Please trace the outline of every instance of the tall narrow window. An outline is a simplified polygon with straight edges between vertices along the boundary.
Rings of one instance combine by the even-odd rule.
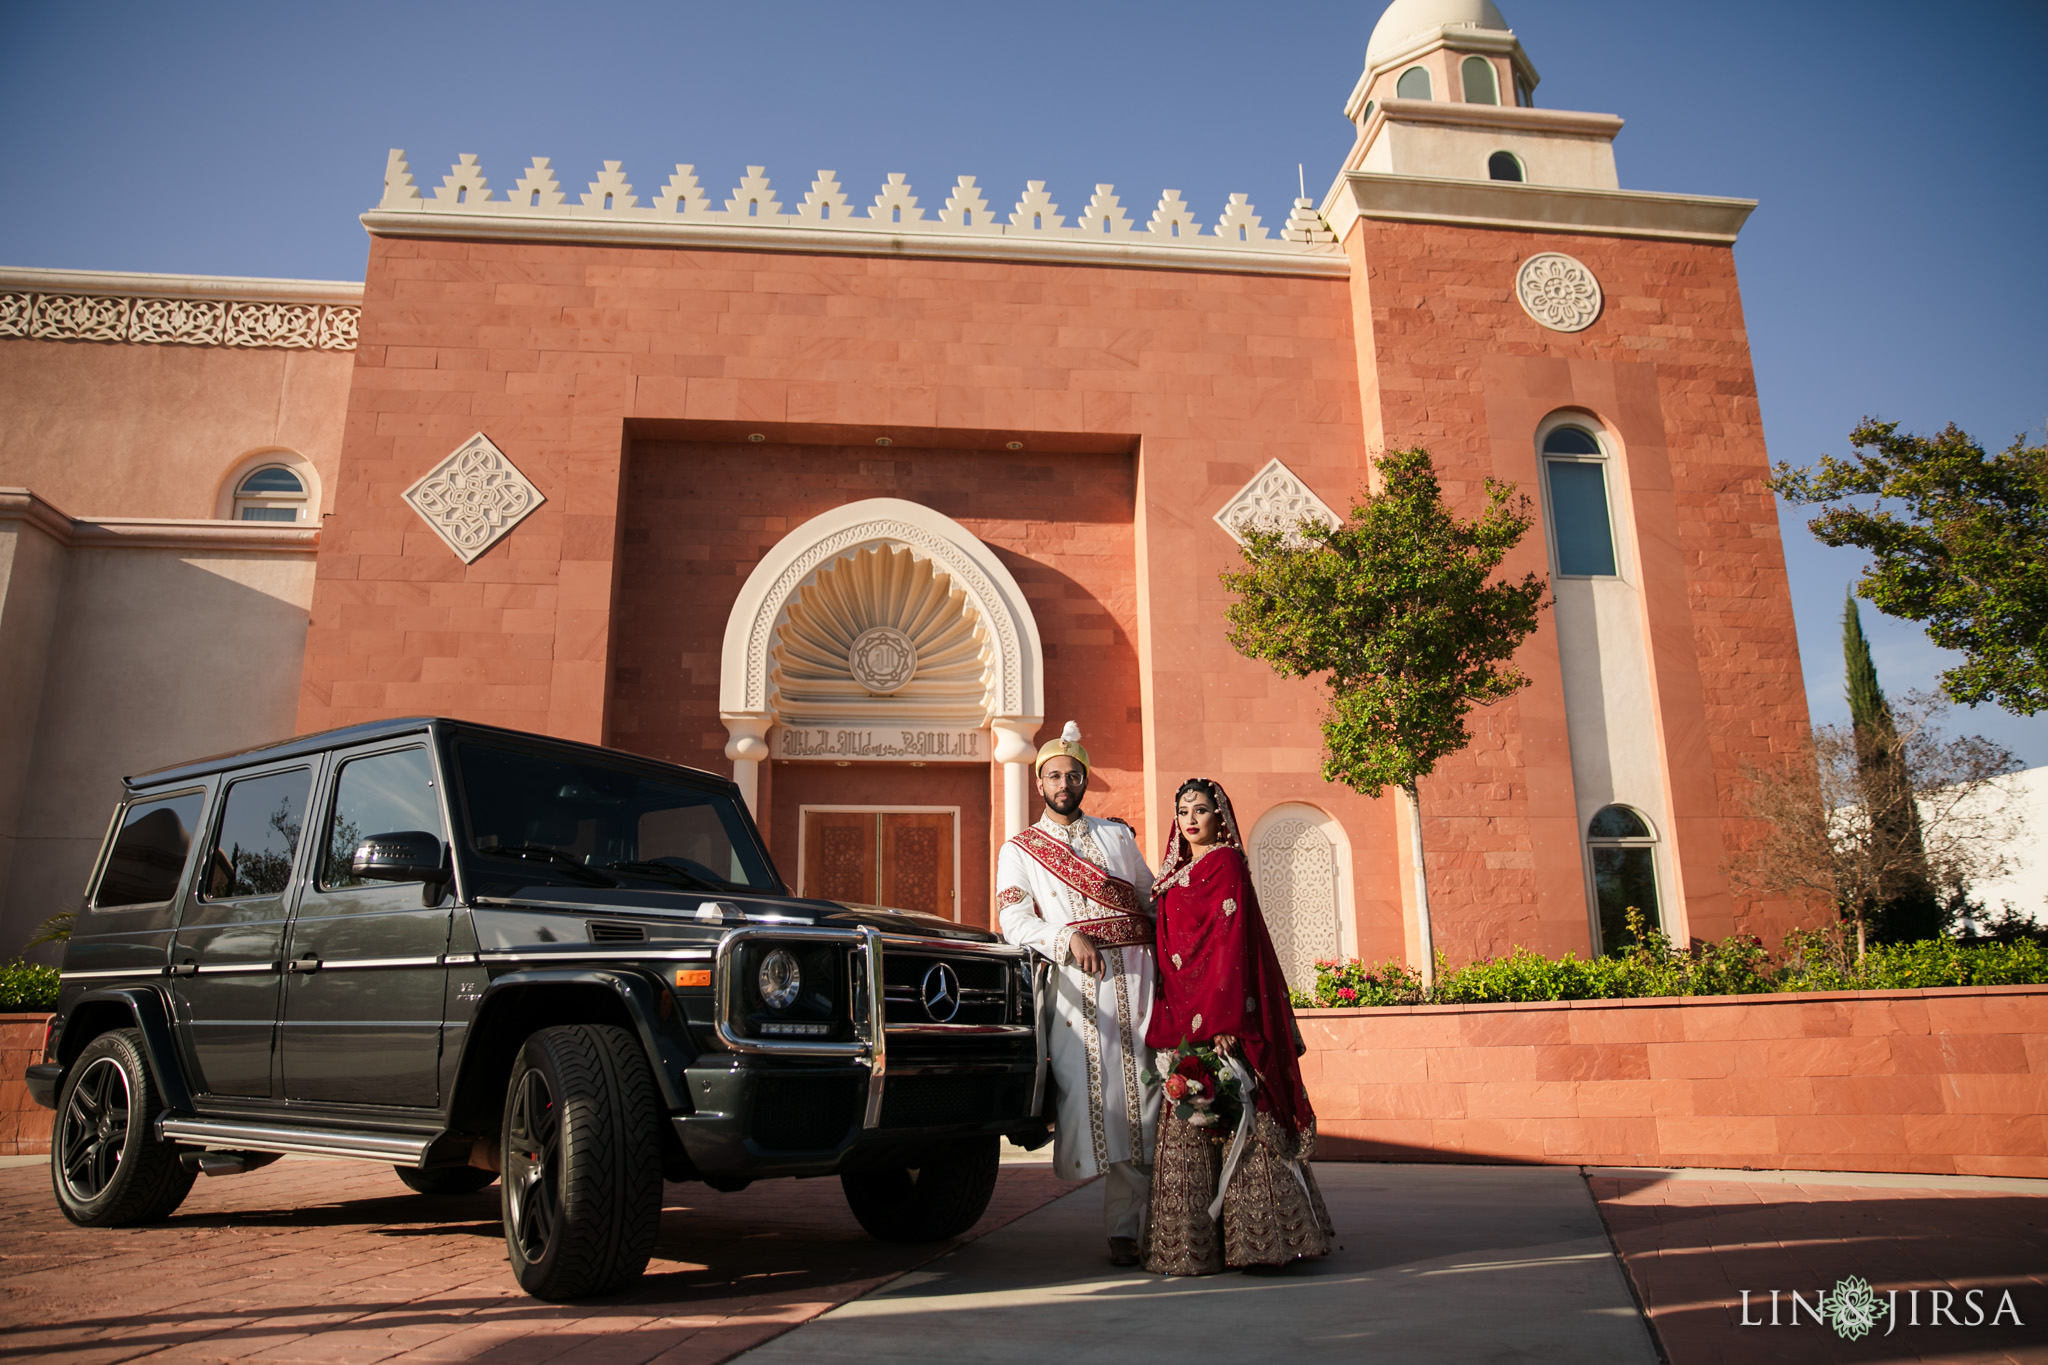
[[[1506,151],[1496,151],[1489,156],[1488,167],[1489,178],[1496,181],[1521,182],[1525,179],[1522,164],[1514,154]]]
[[[1562,576],[1607,577],[1616,576],[1616,557],[1605,475],[1604,452],[1592,434],[1578,427],[1560,426],[1549,433],[1542,444],[1558,570]]]
[[[1399,98],[1427,100],[1432,99],[1431,77],[1426,69],[1420,66],[1414,66],[1403,72],[1397,81],[1396,93]]]
[[[304,482],[292,469],[279,465],[270,465],[254,470],[238,484],[235,491],[233,516],[234,520],[291,522],[303,520],[307,494]]]
[[[1655,839],[1645,819],[1626,806],[1612,805],[1601,809],[1589,823],[1587,839],[1600,932],[1599,952],[1611,955],[1637,942],[1628,924],[1628,911],[1637,911],[1646,930],[1661,928],[1654,850]]]
[[[1498,84],[1493,64],[1481,56],[1469,56],[1460,64],[1465,103],[1498,105],[1500,101]]]

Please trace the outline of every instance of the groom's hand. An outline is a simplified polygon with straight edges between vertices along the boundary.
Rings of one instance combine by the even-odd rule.
[[[1076,933],[1070,938],[1069,954],[1075,966],[1091,976],[1100,979],[1104,971],[1104,959],[1097,945],[1086,934]]]

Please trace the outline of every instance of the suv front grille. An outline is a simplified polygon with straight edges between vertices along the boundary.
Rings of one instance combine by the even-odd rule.
[[[928,1025],[935,1022],[965,1025],[993,1025],[1013,1022],[1014,1004],[1011,997],[1011,971],[1006,960],[980,956],[885,951],[883,973],[886,1021],[891,1024]],[[949,1017],[937,1017],[925,1008],[924,997],[927,979],[940,963],[951,969],[958,986],[959,1008]]]
[[[752,1123],[752,1139],[761,1149],[781,1151],[811,1151],[837,1148],[860,1118],[866,1097],[866,1085],[856,1077],[761,1076],[755,1093]]]

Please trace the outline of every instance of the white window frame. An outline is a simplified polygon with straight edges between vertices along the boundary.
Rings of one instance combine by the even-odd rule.
[[[1640,820],[1649,833],[1647,837],[1594,836],[1589,831],[1591,819],[1580,831],[1590,939],[1597,959],[1607,951],[1602,940],[1597,876],[1594,867],[1593,852],[1600,848],[1645,848],[1649,850],[1653,887],[1657,900],[1652,928],[1669,935],[1666,907],[1668,896],[1661,841],[1655,821],[1641,808],[1626,802],[1610,801],[1595,812],[1594,818],[1607,809],[1617,807],[1628,811]]]
[[[1624,499],[1619,495],[1614,443],[1606,425],[1591,414],[1577,410],[1563,410],[1546,417],[1535,432],[1534,445],[1549,567],[1553,579],[1595,582],[1612,578],[1634,585],[1636,581],[1631,550],[1634,541],[1624,514]],[[1548,466],[1551,461],[1597,465],[1601,468],[1609,522],[1609,533],[1615,568],[1613,575],[1565,574],[1560,567],[1556,515],[1552,500]],[[1554,455],[1543,452],[1548,437],[1561,427],[1573,427],[1591,436],[1600,452],[1596,455]]]

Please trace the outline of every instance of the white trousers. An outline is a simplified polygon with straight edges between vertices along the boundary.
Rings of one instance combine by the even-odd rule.
[[[1111,1162],[1103,1176],[1104,1220],[1106,1235],[1111,1238],[1141,1239],[1150,1191],[1150,1172],[1148,1167],[1132,1161]]]

